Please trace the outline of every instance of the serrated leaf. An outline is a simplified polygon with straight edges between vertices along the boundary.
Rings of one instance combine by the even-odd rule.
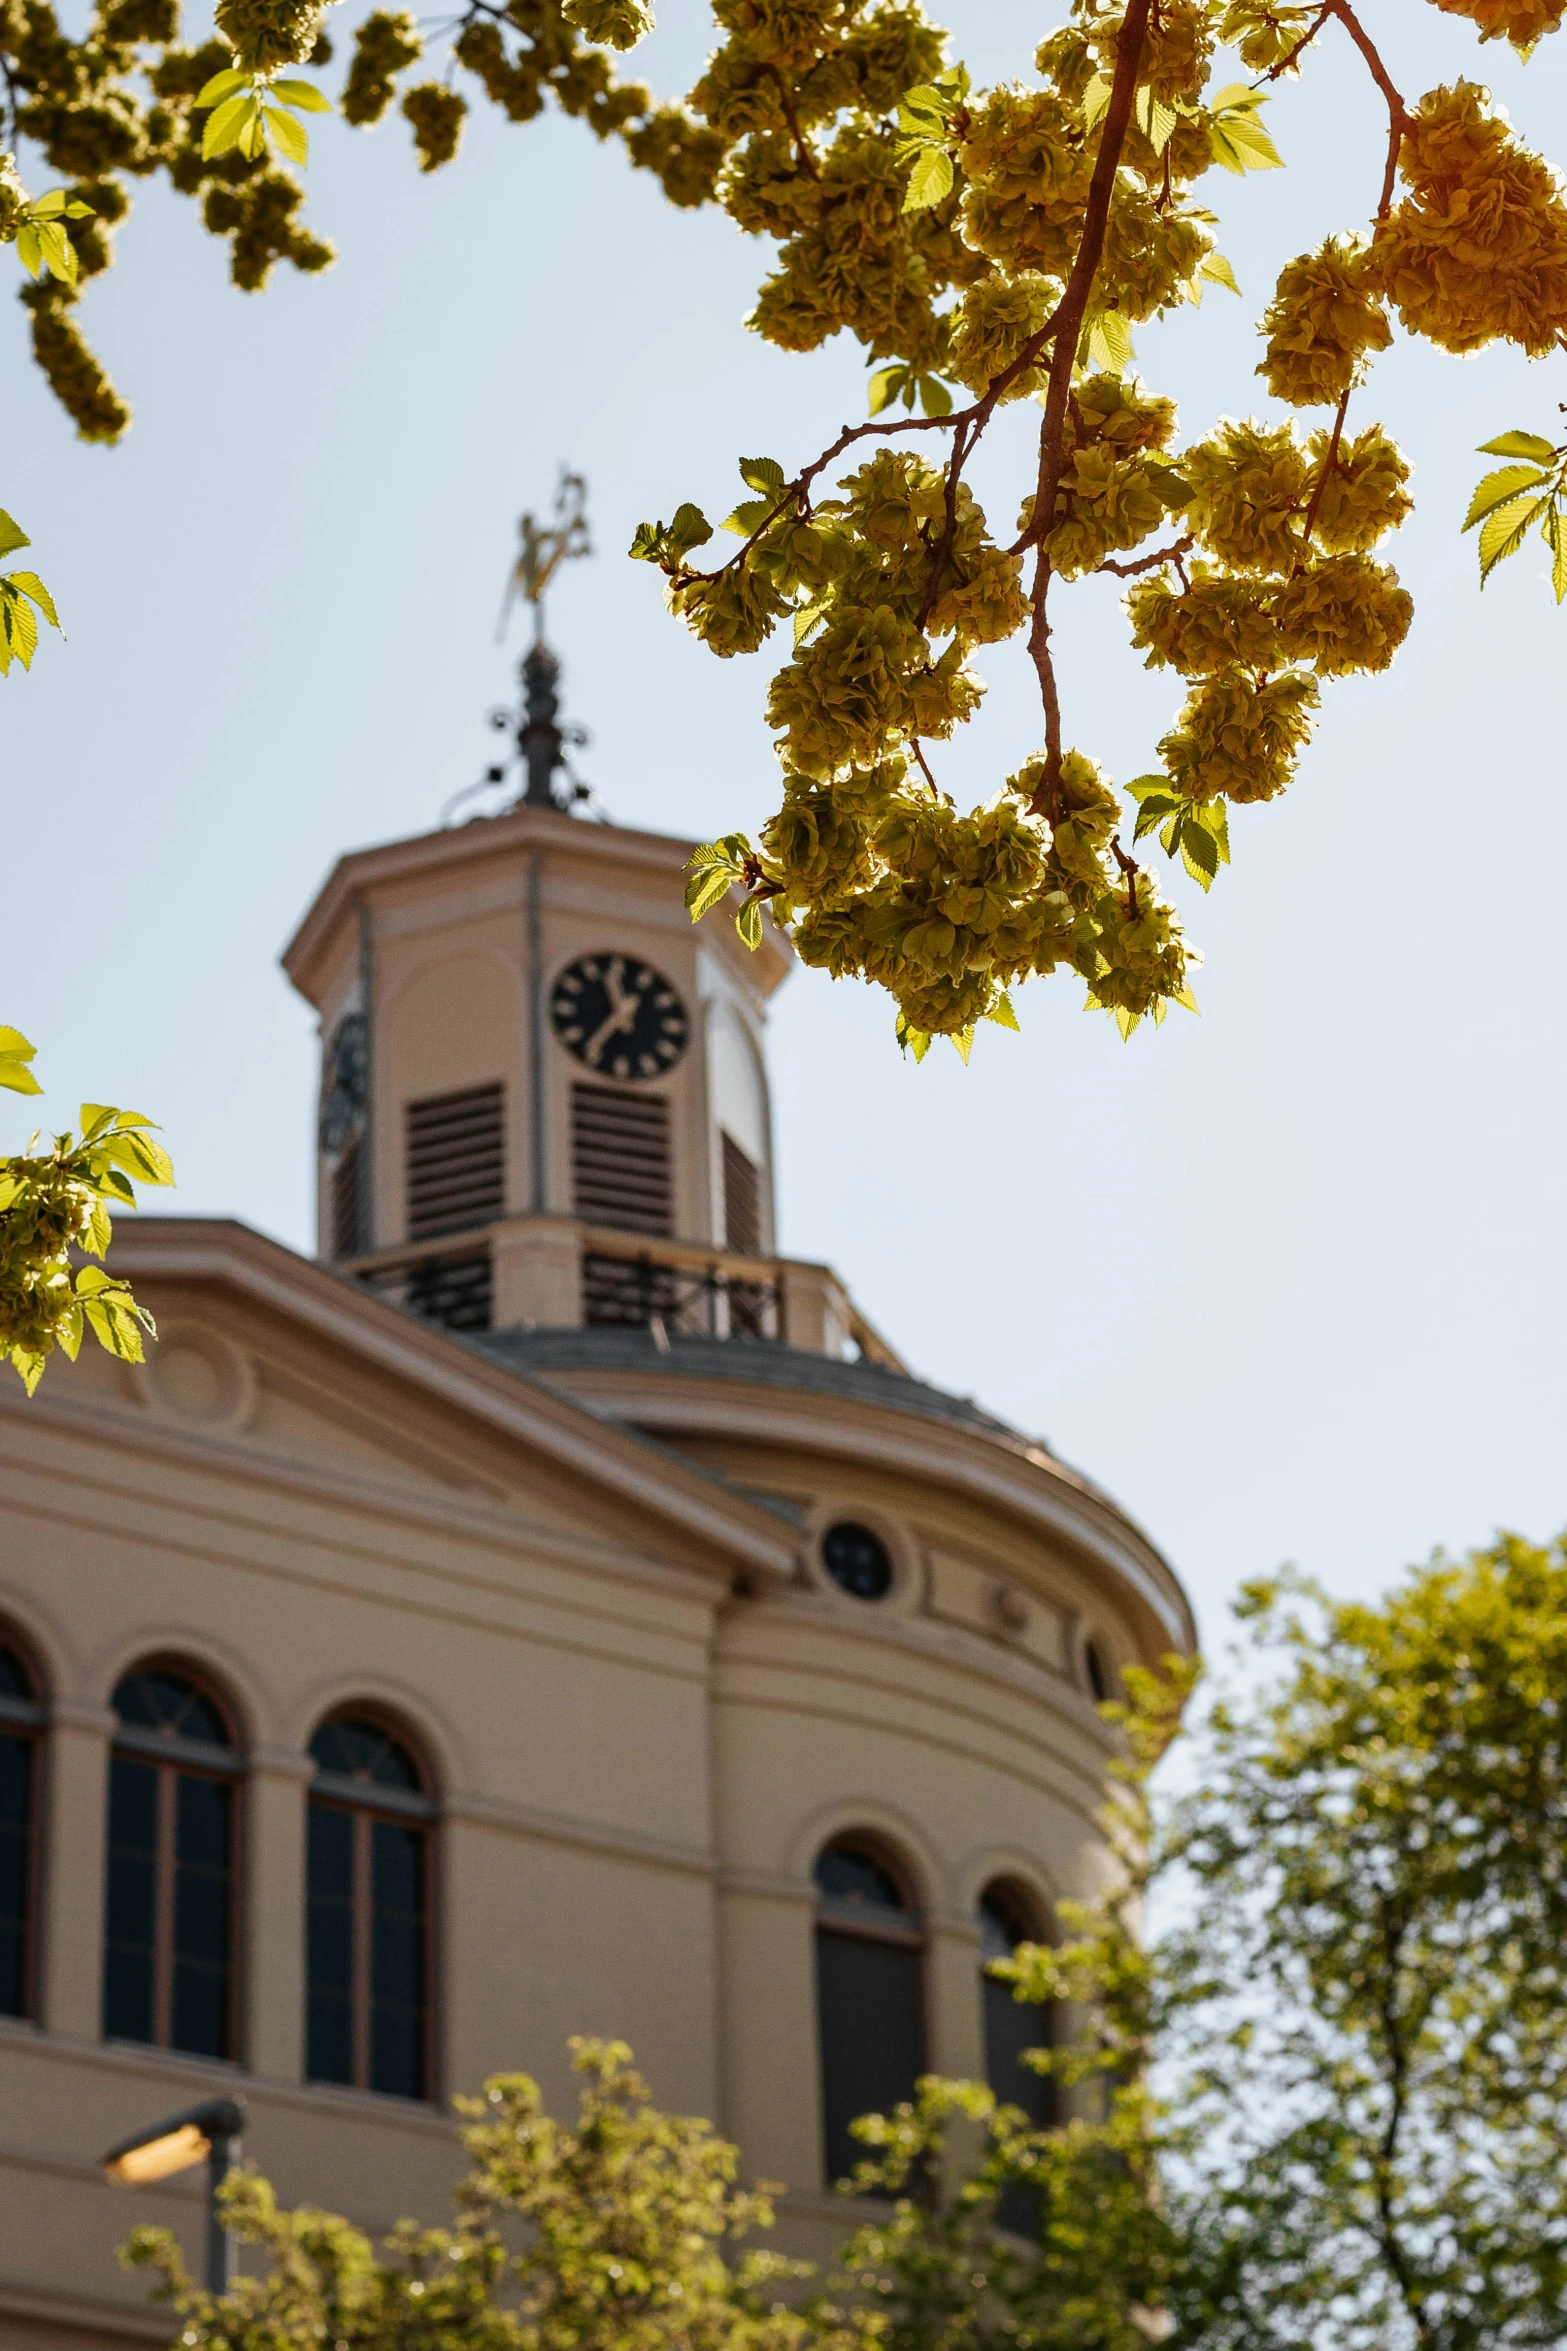
[[[1205,259],[1197,273],[1199,278],[1225,286],[1239,297],[1241,291],[1230,263],[1224,255],[1214,252]]]
[[[280,150],[288,160],[301,165],[306,164],[308,157],[308,132],[294,115],[276,107],[266,107],[263,111],[263,120]]]
[[[8,670],[11,658],[20,660],[24,669],[29,669],[37,644],[37,622],[30,604],[12,587],[9,577],[0,577],[0,670]]]
[[[1091,132],[1103,118],[1108,109],[1111,93],[1111,83],[1105,78],[1096,74],[1085,87],[1081,103],[1086,128]]]
[[[1211,886],[1219,865],[1218,846],[1212,836],[1200,825],[1188,823],[1181,827],[1179,842],[1182,860],[1186,870],[1206,892]]]
[[[80,1123],[83,1144],[93,1142],[104,1130],[115,1122],[119,1114],[116,1108],[83,1102],[80,1107]]]
[[[59,630],[60,625],[56,609],[50,593],[35,573],[23,570],[5,575],[10,585],[35,604],[52,626]]]
[[[740,458],[739,469],[742,480],[746,485],[759,493],[770,493],[774,502],[785,486],[785,476],[781,463],[770,458]]]
[[[721,528],[743,538],[748,538],[764,524],[773,509],[773,502],[764,498],[741,502],[723,522]]]
[[[1178,512],[1189,503],[1195,494],[1193,485],[1176,468],[1156,460],[1144,459],[1144,474],[1168,512]]]
[[[1479,445],[1479,453],[1531,460],[1542,466],[1552,464],[1558,453],[1551,443],[1537,435],[1519,430],[1507,431],[1485,444]]]
[[[727,850],[722,844],[715,842],[696,846],[687,862],[688,870],[710,867],[719,864],[730,865],[733,861]]]
[[[27,1395],[31,1397],[35,1392],[45,1366],[45,1357],[40,1353],[33,1353],[16,1344],[9,1351],[9,1359],[21,1378]]]
[[[1479,552],[1482,587],[1496,566],[1517,551],[1532,525],[1550,507],[1549,499],[1531,500],[1526,496],[1493,510],[1480,527]]]
[[[1567,596],[1567,519],[1558,507],[1553,509],[1544,520],[1542,531],[1553,557],[1552,582],[1556,602],[1560,605]]]
[[[42,1089],[28,1066],[35,1057],[36,1049],[16,1028],[0,1025],[0,1087],[23,1094],[40,1094]]]
[[[829,599],[825,598],[798,608],[795,613],[793,627],[793,641],[797,649],[804,643],[823,619],[829,607]]]
[[[760,902],[754,898],[748,898],[736,913],[735,922],[736,931],[745,946],[752,951],[759,949],[762,938],[762,910]]]
[[[230,67],[214,75],[205,83],[193,102],[196,111],[213,108],[237,91],[248,88],[251,76],[240,70]]]
[[[1153,146],[1156,154],[1162,154],[1174,129],[1177,118],[1175,111],[1155,96],[1150,86],[1144,84],[1137,90],[1134,105],[1135,120]]]
[[[278,79],[270,85],[272,95],[290,106],[306,112],[333,112],[332,102],[316,85],[296,77]]]
[[[112,1239],[112,1221],[106,1204],[101,1199],[94,1202],[89,1215],[87,1227],[81,1238],[83,1247],[99,1258],[105,1255]]]
[[[27,535],[7,512],[0,510],[0,558],[32,543]]]
[[[1089,323],[1084,337],[1089,363],[1111,373],[1121,373],[1130,365],[1135,355],[1130,324],[1120,312],[1105,311],[1096,314]]]
[[[725,898],[736,876],[732,868],[726,865],[720,867],[711,867],[692,877],[686,888],[685,900],[694,924]]]
[[[1462,529],[1466,532],[1497,508],[1515,499],[1523,493],[1538,487],[1546,478],[1536,466],[1512,465],[1489,474],[1475,487]]]
[[[1189,1011],[1195,1015],[1200,1016],[1200,1008],[1189,984],[1185,984],[1171,999],[1174,1004]]]
[[[895,1019],[895,1036],[901,1050],[906,1054],[911,1054],[917,1064],[923,1061],[931,1042],[930,1033],[919,1029],[910,1023],[905,1014],[900,1011]]]
[[[204,159],[210,159],[240,145],[260,115],[259,102],[252,92],[246,91],[224,101],[210,114],[203,133],[202,154]]]
[[[969,1061],[975,1035],[975,1025],[971,1024],[959,1032],[949,1032],[950,1041],[966,1066]]]
[[[943,147],[928,146],[917,156],[911,171],[902,210],[907,213],[929,208],[941,202],[951,191],[954,180],[954,160]]]
[[[707,543],[712,538],[712,530],[700,508],[687,501],[679,506],[668,529],[667,538],[671,550],[679,556],[693,548]]]
[[[925,374],[918,378],[919,399],[922,411],[927,417],[946,416],[952,412],[953,402],[949,388],[936,376]]]
[[[22,264],[34,278],[38,276],[42,262],[42,252],[38,230],[34,225],[24,219],[18,227],[16,238],[17,255]]]
[[[1140,1023],[1140,1015],[1124,1007],[1115,1007],[1114,1018],[1123,1041],[1127,1041]]]
[[[63,222],[47,220],[37,224],[36,233],[41,257],[53,276],[62,283],[75,286],[79,275],[79,259]]]
[[[1183,803],[1174,795],[1157,795],[1145,800],[1139,810],[1134,827],[1133,841],[1141,839],[1172,816],[1178,815]]]
[[[1020,1026],[1008,991],[1002,988],[985,1016],[992,1023],[1020,1034]]]
[[[83,1311],[80,1305],[74,1303],[62,1311],[54,1323],[54,1337],[69,1361],[74,1362],[77,1358],[83,1333]]]

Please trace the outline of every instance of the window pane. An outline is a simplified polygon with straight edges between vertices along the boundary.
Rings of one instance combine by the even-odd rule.
[[[227,1747],[233,1743],[218,1708],[187,1680],[170,1672],[157,1669],[125,1676],[114,1691],[113,1704],[120,1720],[127,1726],[189,1738]]]
[[[416,1791],[421,1787],[421,1779],[410,1753],[401,1743],[376,1724],[355,1718],[339,1718],[321,1724],[310,1743],[310,1754],[321,1770],[340,1776]]]
[[[424,1907],[425,1833],[392,1821],[376,1820],[371,1825],[372,1886],[370,2088],[412,2098],[424,2096]]]
[[[171,2046],[195,2053],[217,2056],[229,2055],[232,1788],[222,1782],[183,1773],[177,1780],[173,1939],[174,1972]]]
[[[1022,2064],[1023,2051],[1051,2045],[1051,2009],[1013,1999],[1011,1986],[987,1976],[983,1978],[986,2077],[999,2100],[1020,2108],[1037,2127],[1048,2127],[1057,2120],[1054,2080]],[[1037,2237],[1040,2224],[1038,2192],[1017,2181],[1004,2190],[995,2210],[998,2225],[1019,2235]]]
[[[347,2084],[353,2081],[353,1819],[349,1813],[312,1801],[308,1808],[307,1882],[307,2078]]]
[[[116,1755],[111,1759],[103,2029],[106,2036],[151,2042],[154,2036],[153,1983],[156,1870],[157,1768]]]
[[[921,1955],[916,1949],[819,1927],[816,1935],[819,2027],[827,2182],[843,2179],[868,2152],[848,2133],[851,2121],[869,2112],[885,2112],[913,2095],[916,2080],[924,2069]]]
[[[19,2016],[25,2012],[32,1782],[32,1742],[25,1738],[0,1735],[0,2014]]]
[[[31,1677],[19,1653],[8,1643],[0,1641],[0,1695],[26,1701],[35,1697]]]

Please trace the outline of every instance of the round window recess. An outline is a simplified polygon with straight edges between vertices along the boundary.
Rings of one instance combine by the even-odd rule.
[[[880,1537],[861,1523],[846,1521],[833,1524],[821,1539],[822,1564],[832,1581],[843,1591],[865,1601],[880,1601],[889,1594],[896,1578],[892,1555]]]

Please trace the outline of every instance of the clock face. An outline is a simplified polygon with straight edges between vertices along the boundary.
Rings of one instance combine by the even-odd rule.
[[[557,1036],[570,1052],[593,1071],[619,1080],[636,1081],[660,1077],[679,1063],[689,1040],[689,1018],[677,991],[663,975],[635,957],[606,951],[579,958],[558,976],[551,995],[551,1017]]]
[[[340,1023],[327,1050],[320,1123],[320,1145],[329,1155],[339,1151],[359,1124],[365,1108],[368,1090],[368,1056],[366,1026],[362,1012],[349,1012]]]

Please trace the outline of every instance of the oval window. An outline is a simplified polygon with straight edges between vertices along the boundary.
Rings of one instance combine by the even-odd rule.
[[[832,1581],[844,1592],[867,1601],[879,1600],[887,1596],[894,1582],[894,1564],[888,1548],[872,1530],[859,1523],[845,1521],[831,1526],[822,1539],[821,1552],[823,1564]]]

